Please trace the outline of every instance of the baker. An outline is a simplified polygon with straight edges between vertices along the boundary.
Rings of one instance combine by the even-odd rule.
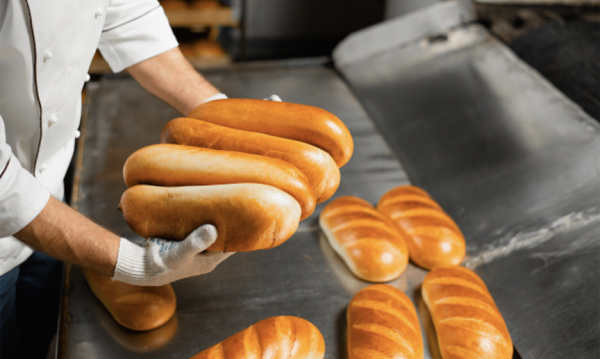
[[[207,101],[225,97],[199,74],[182,55],[164,12],[156,0],[8,0],[0,2],[0,323],[0,358],[44,358],[55,330],[58,313],[62,260],[103,273],[123,282],[139,285],[161,285],[186,277],[208,273],[230,255],[216,252],[203,253],[217,238],[216,228],[210,225],[200,227],[182,242],[170,242],[159,239],[148,240],[140,246],[97,225],[62,202],[64,195],[63,180],[72,156],[81,113],[81,91],[89,76],[87,72],[97,47],[114,72],[126,70],[145,88],[184,114]]]

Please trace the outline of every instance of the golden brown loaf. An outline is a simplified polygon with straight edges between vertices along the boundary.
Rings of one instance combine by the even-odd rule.
[[[314,190],[307,178],[299,169],[285,161],[273,158],[238,152],[228,151],[222,151],[182,145],[164,144],[158,144],[145,147],[133,153],[127,160],[123,168],[123,176],[128,187],[140,184],[146,184],[162,186],[175,186],[208,185],[243,183],[259,183],[273,186],[282,190],[294,197],[302,209],[301,220],[307,217],[315,210],[316,200]]]
[[[311,323],[301,318],[289,316],[279,316],[263,320],[235,334],[216,345],[195,355],[190,359],[280,359],[323,359],[325,350],[325,345],[323,337],[319,330]]]
[[[377,209],[391,217],[406,233],[410,259],[416,264],[426,269],[430,269],[439,266],[461,263],[466,253],[466,243],[460,230],[453,220],[443,210],[424,190],[413,186],[399,186],[385,193],[378,202]]]
[[[408,263],[408,252],[403,233],[390,219],[378,211],[368,202],[356,197],[347,196],[336,199],[328,204],[321,212],[319,222],[331,246],[343,259],[353,273],[358,277],[364,280],[374,282],[387,282],[400,276],[404,271]]]
[[[245,184],[237,184],[198,186],[166,187],[139,185],[127,189],[122,196],[119,207],[123,212],[125,220],[132,230],[145,238],[156,237],[171,240],[183,240],[195,229],[205,224],[212,224],[217,228],[218,237],[216,241],[208,250],[214,251],[239,252],[273,248],[285,242],[297,229],[301,213],[300,207],[294,198],[277,188],[261,184]]]
[[[415,308],[411,301],[403,292],[396,288],[385,284],[375,284],[360,290],[352,299],[348,307],[347,315],[348,329],[348,351],[349,359],[376,359],[390,358],[423,359],[423,342],[418,319]]]
[[[422,296],[430,312],[437,333],[439,348],[444,359],[511,359],[513,354],[513,345],[507,327],[484,282],[472,271],[460,266],[436,267],[426,276],[422,285]]]
[[[117,322],[127,328],[138,331],[145,331],[157,328],[165,323],[174,315],[176,307],[176,299],[174,291],[170,284],[156,287],[138,286],[128,284],[117,281],[109,277],[87,269],[83,269],[84,275],[93,293],[103,304]]]
[[[242,152],[284,160],[293,165],[305,174],[315,191],[318,204],[330,198],[338,188],[340,181],[340,171],[331,157],[325,152],[314,146],[301,142],[254,132],[233,129],[190,118],[178,118],[169,122],[162,131],[160,142],[201,147],[211,149]]]
[[[341,120],[331,113],[323,109],[311,106],[284,102],[269,101],[254,99],[225,99],[207,102],[194,109],[187,117],[193,118],[235,129],[257,132],[307,143],[322,149],[332,156],[339,168],[343,166],[351,157],[353,150],[353,141],[349,131]]]

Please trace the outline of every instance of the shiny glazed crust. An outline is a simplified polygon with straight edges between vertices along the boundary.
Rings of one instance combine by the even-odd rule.
[[[348,307],[347,315],[348,329],[348,351],[349,359],[369,359],[390,358],[423,359],[423,343],[418,319],[415,308],[411,301],[403,292],[396,288],[385,284],[377,284],[362,289],[353,297]]]
[[[466,254],[466,244],[463,236],[457,225],[425,191],[417,187],[411,186],[399,186],[385,193],[378,202],[377,209],[386,214],[398,224],[407,235],[407,242],[410,258],[414,263],[426,269],[431,269],[437,266],[460,264]]]
[[[163,325],[174,315],[176,307],[176,296],[170,284],[159,286],[137,286],[113,280],[110,276],[106,276],[87,269],[83,269],[83,273],[93,293],[102,303],[118,323],[129,329],[137,331],[144,331],[151,330]]]
[[[224,99],[207,102],[194,109],[187,117],[193,118],[231,128],[262,133],[303,142],[313,145],[329,153],[339,168],[349,161],[353,151],[353,141],[350,133],[342,121],[331,113],[321,108],[299,104],[251,99]]]
[[[423,298],[431,314],[437,334],[440,351],[444,359],[469,359],[473,358],[500,359],[511,359],[513,355],[513,345],[507,327],[484,282],[472,271],[460,266],[436,267],[425,277],[422,287]]]
[[[280,159],[289,163],[296,167],[307,177],[315,191],[317,203],[323,202],[331,197],[338,188],[340,181],[340,172],[335,162],[328,153],[314,146],[301,142],[254,132],[233,129],[190,118],[178,118],[171,121],[166,125],[161,134],[161,143],[167,143],[194,146],[217,150],[234,151]]]
[[[285,161],[273,158],[232,151],[222,151],[183,145],[159,144],[145,147],[133,153],[127,160],[123,168],[123,176],[128,187],[140,184],[167,186],[211,185],[241,183],[260,183],[278,188],[294,197],[302,209],[302,219],[307,217],[315,210],[316,200],[314,190],[307,178],[299,169]]]
[[[319,221],[321,227],[333,249],[338,253],[356,276],[364,280],[372,282],[387,282],[400,276],[404,271],[408,263],[408,251],[402,231],[388,218],[377,210],[369,203],[357,197],[346,196],[337,199],[329,203],[321,212]]]
[[[214,251],[235,252],[252,251],[260,249],[269,249],[281,244],[293,235],[298,226],[301,213],[300,207],[294,198],[276,188],[264,184],[236,184],[200,186],[166,187],[139,185],[127,189],[122,196],[119,207],[123,212],[125,220],[133,231],[145,238],[156,237],[171,240],[183,240],[195,229],[205,224],[212,224],[217,228],[218,237],[216,241],[208,250]]]
[[[323,337],[319,330],[311,323],[301,318],[288,316],[281,316],[265,319],[235,334],[214,346],[195,355],[190,359],[244,359],[248,358],[263,359],[279,358],[294,359],[323,359],[325,350],[325,345]]]

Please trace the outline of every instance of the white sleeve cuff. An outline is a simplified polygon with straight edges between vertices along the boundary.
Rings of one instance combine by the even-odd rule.
[[[33,175],[21,167],[19,160],[12,154],[6,167],[0,169],[1,176],[0,177],[0,238],[10,236],[19,231],[28,224],[40,213],[47,203],[50,197],[50,193],[40,182],[35,179]]]
[[[167,17],[162,7],[159,6],[140,17],[114,28],[106,30],[102,33],[98,47],[113,72],[119,72],[131,66],[165,52],[179,45],[169,24]]]

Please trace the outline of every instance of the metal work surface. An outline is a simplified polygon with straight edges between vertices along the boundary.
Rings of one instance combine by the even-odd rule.
[[[475,270],[484,279],[504,316],[516,348],[523,358],[598,358],[600,354],[600,160],[600,128],[597,123],[478,25],[452,25],[434,37],[428,32],[427,21],[439,32],[438,17],[445,15],[437,5],[411,17],[400,18],[350,37],[337,48],[334,57],[336,64],[401,162],[413,184],[423,187],[448,211],[464,232],[468,245],[465,265]],[[393,28],[417,28],[421,36],[414,34],[403,43],[387,39]],[[366,52],[357,57],[361,44],[374,39],[380,43],[364,45]],[[411,27],[416,18],[419,26]]]
[[[175,319],[158,329],[145,333],[135,333],[119,326],[90,291],[78,267],[71,268],[66,296],[68,303],[63,318],[61,358],[188,358],[262,319],[278,315],[295,315],[307,319],[319,328],[326,341],[326,359],[345,358],[345,310],[354,293],[369,284],[355,278],[330,248],[318,227],[317,218],[324,204],[320,204],[312,216],[302,222],[297,233],[284,244],[271,250],[235,254],[209,275],[186,279],[173,283],[178,305]],[[140,240],[127,226],[116,207],[125,188],[122,177],[122,167],[127,157],[135,150],[158,141],[160,132],[164,124],[179,115],[143,90],[130,78],[115,76],[90,85],[88,92],[87,116],[82,129],[82,150],[77,168],[76,198],[79,211],[124,237]],[[208,79],[231,97],[263,98],[277,92],[285,101],[314,105],[330,110],[346,122],[355,142],[355,152],[349,163],[341,169],[342,177],[341,184],[335,196],[356,195],[374,203],[389,189],[408,182],[400,165],[355,98],[333,69],[320,62],[314,63],[291,62],[206,71]],[[426,273],[410,264],[402,277],[391,283],[413,296]]]

